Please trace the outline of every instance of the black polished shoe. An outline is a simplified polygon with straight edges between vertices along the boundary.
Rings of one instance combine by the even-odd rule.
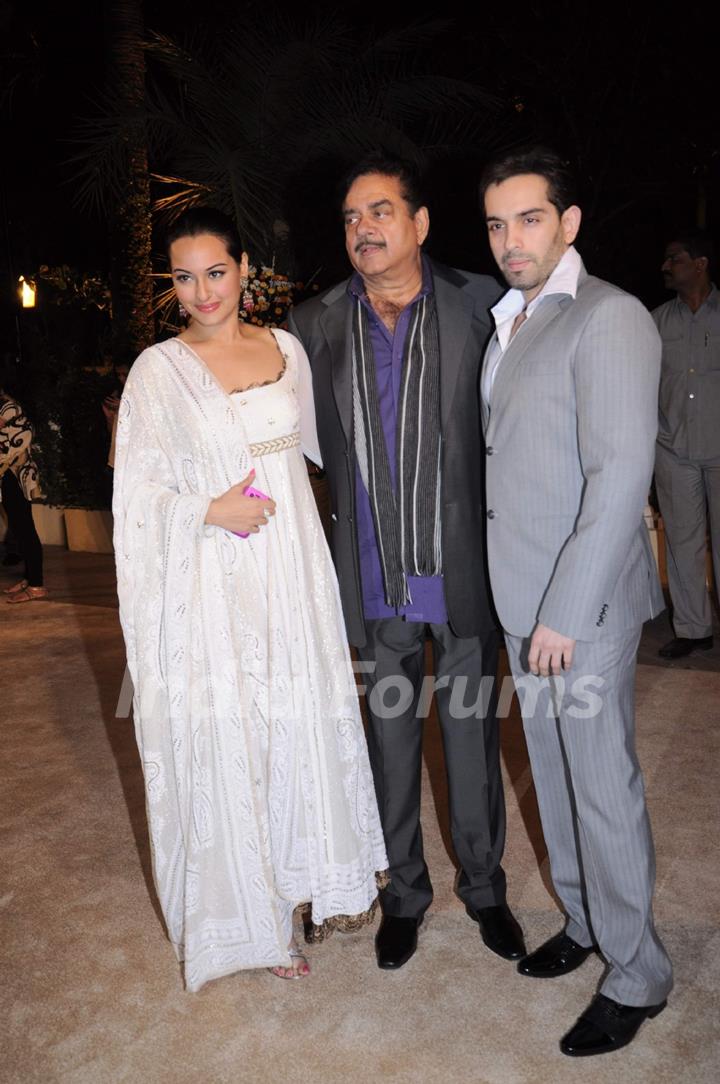
[[[389,915],[384,915],[375,939],[375,944],[378,967],[382,969],[396,970],[402,967],[412,956],[416,951],[418,939],[418,930],[423,918],[406,917]]]
[[[657,1005],[642,1007],[626,1006],[598,993],[568,1033],[561,1039],[560,1048],[565,1055],[576,1057],[597,1055],[618,1050],[631,1042],[644,1020],[656,1017],[666,1006],[666,1000]]]
[[[467,914],[478,924],[483,942],[491,951],[508,960],[516,960],[526,955],[526,949],[521,928],[506,903],[473,909],[469,906],[466,907]]]
[[[518,965],[519,973],[533,977],[555,977],[567,974],[580,966],[592,954],[597,950],[593,947],[584,947],[578,944],[563,931],[547,941],[536,950],[522,959]]]
[[[710,636],[700,638],[676,637],[660,648],[658,654],[662,657],[668,659],[676,659],[688,656],[695,650],[711,650],[713,647],[713,638],[711,634]]]

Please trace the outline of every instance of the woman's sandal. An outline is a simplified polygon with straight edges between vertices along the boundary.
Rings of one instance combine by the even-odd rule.
[[[7,594],[6,601],[9,604],[19,604],[29,602],[47,600],[48,596],[47,588],[41,587],[32,587],[28,585],[13,591]]]
[[[23,579],[10,587],[4,589],[3,592],[6,596],[12,595],[21,591],[27,588],[29,584],[27,579]]]
[[[292,961],[298,960],[303,962],[297,966],[293,962],[290,968],[280,966],[268,968],[269,972],[277,977],[288,980],[292,979],[305,978],[310,974],[310,969],[307,957],[298,949],[291,948],[288,953]]]

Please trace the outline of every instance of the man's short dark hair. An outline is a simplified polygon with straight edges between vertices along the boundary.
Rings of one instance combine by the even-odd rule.
[[[675,243],[681,245],[683,250],[687,252],[691,259],[706,258],[708,262],[708,270],[714,266],[715,256],[715,248],[712,238],[703,230],[696,228],[682,230],[671,236],[668,243]]]
[[[492,161],[486,166],[481,178],[479,190],[481,204],[484,200],[485,194],[490,185],[500,184],[516,176],[526,174],[534,174],[542,176],[547,182],[548,198],[560,215],[576,202],[575,181],[568,164],[559,154],[543,146],[533,146],[507,154]]]
[[[379,151],[366,156],[349,170],[344,177],[339,188],[339,201],[342,206],[350,188],[359,177],[374,174],[379,174],[399,179],[402,195],[413,217],[421,207],[426,206],[420,170],[410,161],[386,152]]]

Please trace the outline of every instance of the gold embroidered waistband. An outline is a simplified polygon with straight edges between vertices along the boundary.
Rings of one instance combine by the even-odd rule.
[[[258,457],[282,451],[298,446],[300,442],[300,436],[299,431],[295,433],[265,441],[256,443],[251,443],[249,446],[252,457]]]

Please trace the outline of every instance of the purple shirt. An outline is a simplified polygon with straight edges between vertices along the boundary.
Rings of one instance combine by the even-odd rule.
[[[448,621],[442,576],[408,576],[407,580],[411,601],[398,609],[387,605],[370,500],[358,468],[356,466],[356,506],[355,510],[364,616],[366,621],[401,616],[410,621],[442,624]],[[402,310],[393,334],[375,314],[367,299],[361,277],[357,273],[353,275],[348,288],[351,297],[359,297],[367,310],[376,371],[381,420],[394,490],[396,482],[396,428],[405,343],[413,307],[418,299],[433,292],[432,277],[428,263],[423,258],[423,285],[419,294]]]

